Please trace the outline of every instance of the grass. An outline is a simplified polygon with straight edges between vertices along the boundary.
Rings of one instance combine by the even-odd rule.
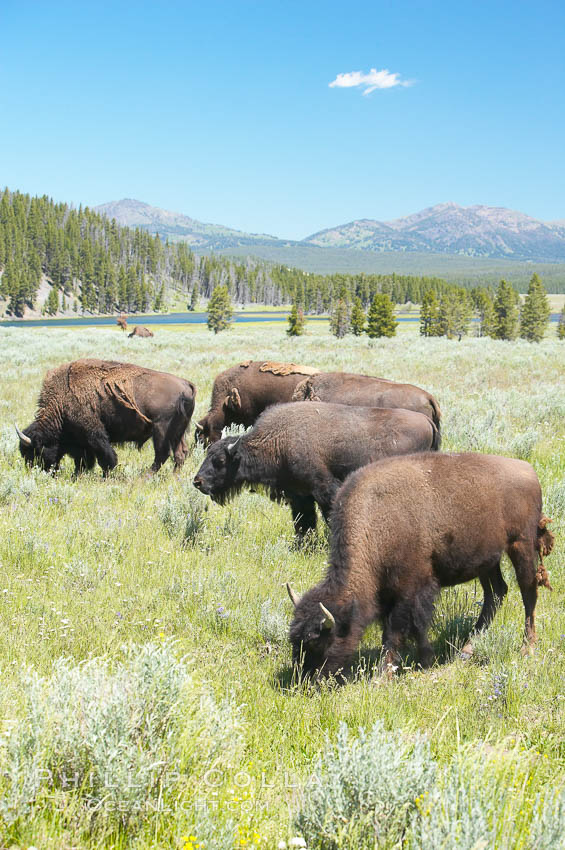
[[[347,828],[311,829],[319,801],[311,789],[312,775],[332,775],[331,793],[372,782],[370,760],[386,754],[390,732],[401,743],[395,779],[404,818],[380,832],[380,847],[404,835],[404,847],[461,846],[451,828],[462,815],[463,788],[476,814],[479,846],[541,848],[535,829],[543,823],[548,836],[565,811],[547,796],[561,788],[565,763],[565,356],[565,347],[552,336],[539,345],[478,340],[419,339],[416,326],[392,340],[334,339],[323,325],[312,324],[306,336],[289,340],[281,327],[250,324],[214,337],[205,327],[161,328],[152,340],[130,340],[117,329],[5,329],[2,333],[3,388],[0,400],[0,801],[0,845],[10,847],[206,848],[267,847],[305,833],[309,847],[374,847],[374,834],[352,805]],[[176,478],[169,463],[149,481],[143,474],[152,461],[151,448],[118,447],[119,468],[105,481],[98,469],[73,481],[70,461],[57,477],[23,468],[13,427],[30,423],[44,371],[62,362],[86,355],[128,360],[185,376],[198,385],[196,418],[206,411],[214,375],[239,360],[269,358],[315,364],[327,370],[361,371],[418,384],[435,393],[443,410],[444,449],[501,453],[527,458],[538,471],[557,544],[547,563],[555,591],[541,592],[538,607],[539,644],[534,657],[520,657],[523,610],[512,571],[504,564],[510,593],[490,630],[479,640],[473,661],[460,662],[456,651],[478,610],[480,591],[473,583],[442,593],[432,632],[438,663],[425,673],[409,666],[392,683],[374,679],[370,670],[381,640],[376,626],[368,630],[359,654],[360,675],[343,689],[305,689],[293,684],[286,631],[292,610],[282,583],[289,580],[299,593],[314,584],[325,570],[327,541],[323,527],[311,552],[293,550],[289,510],[247,491],[226,509],[212,504],[190,484],[204,453],[196,448]],[[410,747],[423,739],[426,787],[402,797],[403,766],[415,763]],[[389,804],[376,792],[382,812]],[[367,753],[357,767],[356,752]],[[427,788],[431,804],[421,802]]]

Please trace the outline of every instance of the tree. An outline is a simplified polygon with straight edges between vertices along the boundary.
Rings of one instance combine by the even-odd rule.
[[[565,340],[565,303],[560,315],[557,328],[557,335],[560,340]]]
[[[230,327],[233,314],[233,310],[227,286],[225,285],[219,285],[214,288],[208,306],[208,320],[207,322],[209,330],[213,330],[216,334]]]
[[[472,304],[465,290],[458,288],[454,288],[441,296],[439,307],[438,321],[441,334],[449,339],[457,338],[460,340],[462,336],[467,334],[472,311]]]
[[[198,290],[198,285],[196,281],[192,288],[190,301],[189,306],[189,311],[196,311],[198,304],[198,299],[199,295]]]
[[[528,292],[525,299],[521,313],[520,324],[520,334],[521,338],[534,342],[539,342],[542,340],[546,330],[550,314],[550,307],[546,291],[538,275],[534,273],[530,281]]]
[[[344,298],[339,298],[335,304],[330,317],[330,331],[339,339],[343,338],[350,330],[350,311],[348,302]]]
[[[483,287],[477,287],[472,290],[471,295],[475,312],[478,319],[478,325],[477,334],[479,337],[490,336],[493,328],[494,316],[494,306],[492,298],[488,290]]]
[[[425,291],[422,300],[420,314],[420,335],[426,337],[441,336],[441,329],[439,323],[439,302],[435,291],[429,289]]]
[[[490,336],[496,339],[507,340],[512,340],[517,336],[519,319],[518,307],[519,297],[517,293],[511,285],[502,278],[498,287],[494,303],[494,318],[492,330]]]
[[[384,293],[377,293],[374,297],[371,303],[368,314],[366,332],[370,338],[385,337],[391,337],[395,336],[398,323],[394,315],[394,306],[389,296]]]
[[[289,327],[286,332],[288,336],[299,336],[304,334],[305,326],[305,322],[303,310],[295,304],[293,304],[290,314],[288,318]]]
[[[48,315],[54,316],[58,312],[59,306],[59,302],[58,291],[55,286],[52,286],[48,296],[45,303],[45,309]]]
[[[366,317],[362,305],[361,299],[357,296],[354,300],[351,316],[350,324],[352,333],[356,336],[360,336],[364,332]]]

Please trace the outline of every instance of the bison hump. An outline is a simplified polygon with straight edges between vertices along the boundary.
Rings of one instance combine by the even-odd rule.
[[[299,365],[294,363],[284,363],[272,361],[265,361],[259,368],[259,372],[270,372],[275,375],[280,376],[285,376],[295,374],[310,376],[318,374],[319,370],[312,367]]]

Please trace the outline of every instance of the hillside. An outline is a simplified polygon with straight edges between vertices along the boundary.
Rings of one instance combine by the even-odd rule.
[[[261,234],[251,234],[238,231],[224,226],[204,223],[185,215],[161,209],[133,199],[126,199],[119,201],[106,203],[94,208],[94,212],[115,220],[121,225],[133,228],[139,228],[153,234],[159,234],[162,238],[171,241],[184,241],[194,250],[201,252],[212,251],[220,251],[232,248],[247,247],[251,248],[256,245],[275,245],[282,242],[275,237]]]
[[[188,216],[154,207],[136,200],[127,199],[97,206],[94,211],[128,227],[137,227],[172,241],[186,241],[196,252],[239,253],[247,252],[271,260],[275,251],[277,261],[305,266],[311,248],[392,255],[390,263],[394,263],[399,256],[414,253],[432,258],[427,263],[441,262],[440,257],[498,259],[555,263],[565,261],[565,225],[562,221],[546,223],[521,213],[503,208],[480,206],[463,207],[453,203],[439,204],[406,217],[386,222],[362,219],[320,231],[299,241],[282,239],[263,234],[250,234],[218,225],[203,223]],[[344,271],[358,271],[363,261],[352,254],[349,260],[346,254]],[[318,272],[330,270],[320,254]],[[363,268],[364,271],[383,271],[376,268]],[[396,267],[396,271],[409,271]]]
[[[305,243],[321,247],[352,248],[368,251],[430,252],[477,257],[508,258],[518,260],[565,261],[565,226],[562,222],[544,223],[522,213],[502,208],[480,206],[462,207],[454,203],[443,203],[409,216],[386,222],[362,219],[321,231],[305,239]]]

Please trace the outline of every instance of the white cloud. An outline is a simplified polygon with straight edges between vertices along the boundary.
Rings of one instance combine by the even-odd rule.
[[[398,86],[406,87],[412,85],[412,81],[402,81],[397,73],[392,73],[385,69],[377,71],[373,68],[367,73],[360,71],[355,71],[338,74],[335,80],[329,83],[329,87],[340,87],[344,88],[359,87],[364,87],[363,95],[367,95],[378,89],[386,89]]]

